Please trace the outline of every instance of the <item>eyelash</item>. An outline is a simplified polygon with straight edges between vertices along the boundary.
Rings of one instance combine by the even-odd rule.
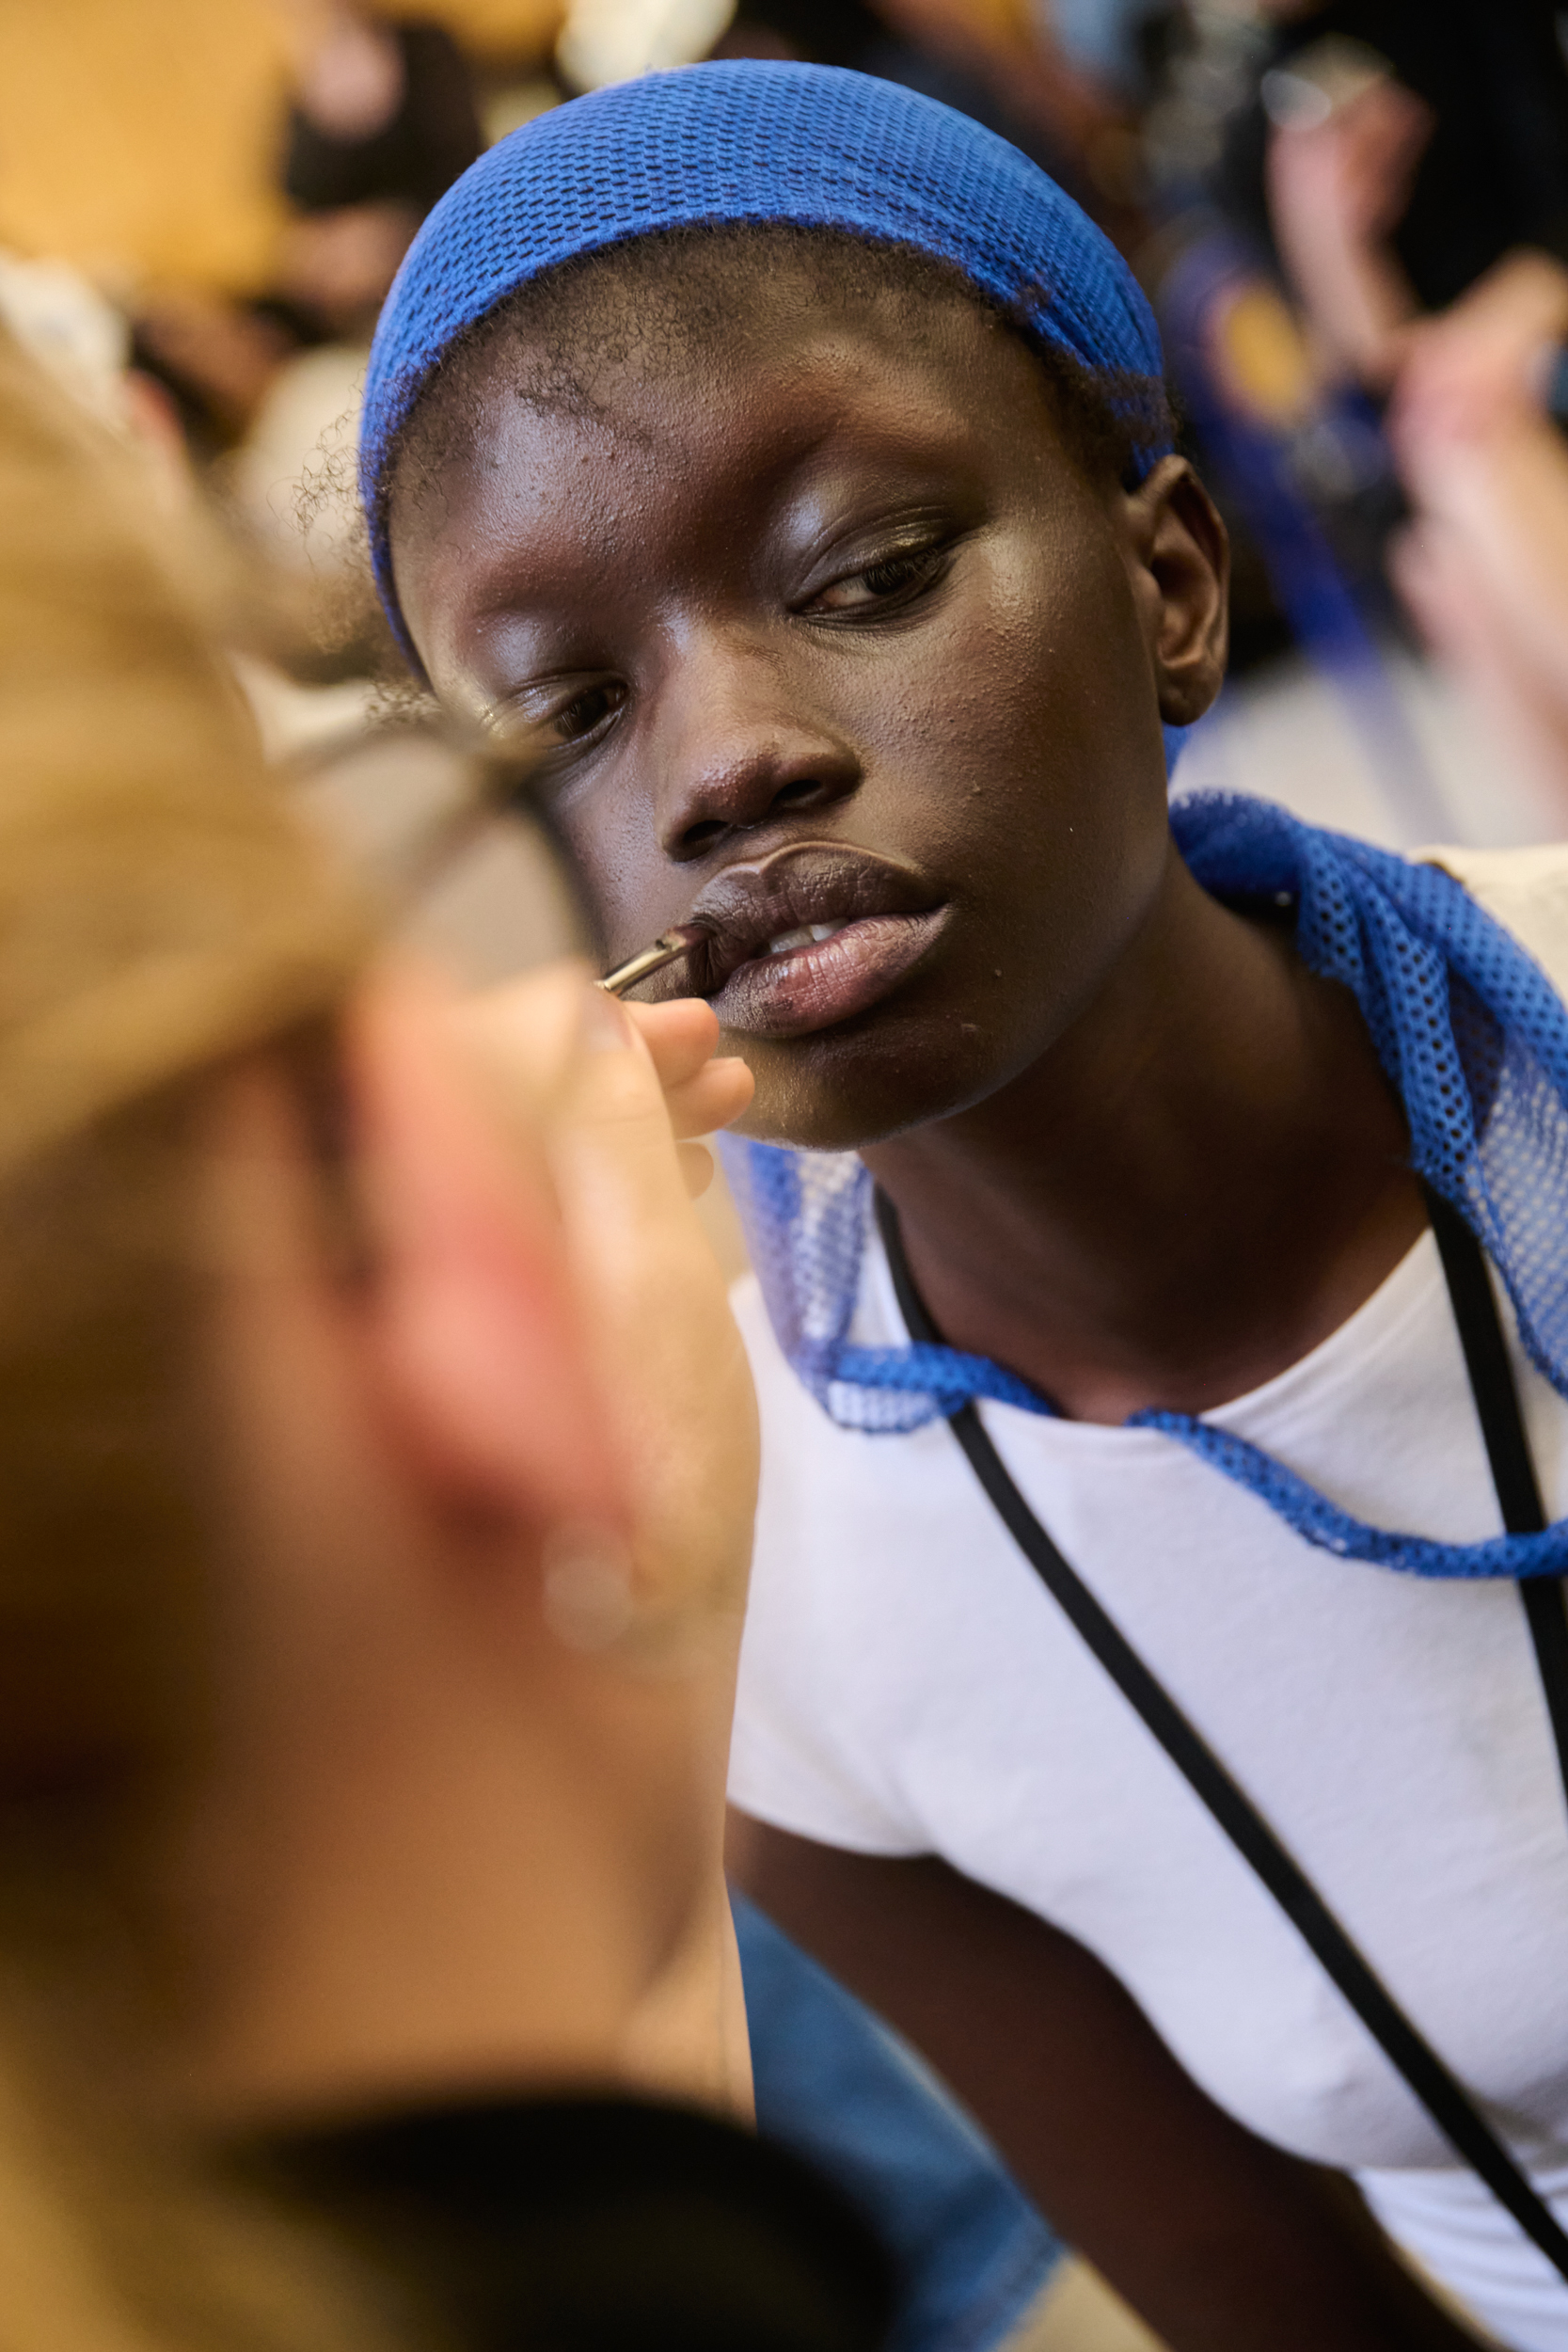
[[[871,589],[873,601],[867,605],[820,609],[819,612],[835,619],[847,619],[858,613],[883,613],[931,586],[943,569],[949,549],[945,544],[932,544],[893,553],[831,583],[820,593],[825,596],[832,590],[862,584]]]
[[[925,548],[888,558],[866,569],[859,576],[879,594],[895,594],[898,588],[909,585],[930,572],[940,549]],[[889,575],[894,576],[885,590],[879,583],[879,578],[884,579]]]
[[[578,743],[594,732],[624,702],[626,694],[625,687],[607,682],[586,688],[551,716],[547,725],[564,746]],[[570,724],[575,715],[596,703],[603,706],[588,724],[574,727]]]

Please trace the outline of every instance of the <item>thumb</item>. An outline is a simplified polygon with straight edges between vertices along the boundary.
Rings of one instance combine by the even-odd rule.
[[[654,1061],[635,1025],[616,1000],[592,986],[585,993],[579,1050],[548,1127],[546,1146],[571,1255],[592,1311],[612,1321],[636,1321],[646,1311],[640,1294],[667,1287],[670,1263],[690,1259],[706,1245],[694,1215],[661,1084]]]

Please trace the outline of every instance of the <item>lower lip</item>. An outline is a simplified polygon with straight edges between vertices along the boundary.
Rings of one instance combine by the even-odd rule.
[[[782,953],[751,959],[737,968],[711,1000],[723,1025],[729,1030],[783,1039],[803,1036],[842,1022],[881,1001],[910,972],[934,942],[945,921],[947,909],[940,908],[915,916],[889,915],[857,919],[828,939]]]

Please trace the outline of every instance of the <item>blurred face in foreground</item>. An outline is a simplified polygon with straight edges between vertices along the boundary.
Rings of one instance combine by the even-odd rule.
[[[135,462],[0,332],[0,2160],[12,2226],[0,2256],[7,2342],[169,2343],[189,2335],[296,2346],[368,2340],[312,2321],[317,2273],[271,2258],[206,2210],[208,2137],[353,2109],[545,2089],[655,2088],[745,2112],[749,2076],[736,1955],[720,1863],[724,1757],[755,1487],[754,1410],[721,1276],[689,1200],[679,1140],[724,1123],[750,1092],[742,1068],[710,1061],[718,1024],[692,1002],[626,1015],[564,966],[475,1002],[377,946],[372,910],[277,791],[208,626],[222,587]]]
[[[1215,691],[1223,650],[1223,532],[1183,461],[1168,458],[1132,493],[1079,455],[1053,387],[1024,342],[958,291],[916,304],[903,289],[836,300],[824,273],[788,265],[746,279],[743,298],[716,304],[703,251],[691,257],[692,315],[640,331],[633,309],[582,353],[499,340],[443,460],[393,502],[393,552],[402,604],[436,690],[499,747],[544,736],[536,789],[586,879],[612,958],[681,920],[706,925],[710,943],[652,986],[706,995],[758,1081],[748,1132],[827,1148],[864,1144],[970,1106],[1030,1068],[1093,999],[1171,885],[1161,720],[1191,721]]]
[[[626,2035],[639,1999],[695,1934],[722,1984],[727,1930],[718,1865],[723,1760],[755,1489],[751,1395],[721,1279],[687,1196],[670,1127],[712,1126],[745,1098],[744,1072],[711,1064],[712,1016],[691,1005],[651,1015],[652,1054],[624,1014],[564,967],[462,1009],[422,973],[374,968],[351,1006],[342,1061],[353,1150],[337,1182],[325,1184],[297,1098],[277,1067],[252,1066],[217,1088],[206,1117],[198,1207],[214,1283],[200,1386],[226,1537],[213,1764],[175,1851],[205,2010],[184,2067],[219,2106],[309,2104],[396,2080],[600,2080],[641,2070]],[[676,2046],[666,2055],[689,2095],[728,2097],[726,2048]],[[356,1238],[343,1266],[343,1208]]]

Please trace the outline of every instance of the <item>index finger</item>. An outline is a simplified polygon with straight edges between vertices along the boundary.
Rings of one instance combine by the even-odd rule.
[[[706,999],[687,996],[646,1005],[622,1000],[622,1007],[649,1051],[665,1088],[684,1083],[715,1056],[721,1036],[719,1018]]]
[[[650,1247],[661,1226],[656,1258],[701,1232],[690,1218],[689,1197],[659,1071],[629,1008],[590,988],[579,997],[579,1041],[568,1079],[547,1123],[546,1153],[566,1180],[560,1186],[563,1220],[592,1244],[590,1255],[601,1281],[609,1278],[612,1265],[644,1279]]]

